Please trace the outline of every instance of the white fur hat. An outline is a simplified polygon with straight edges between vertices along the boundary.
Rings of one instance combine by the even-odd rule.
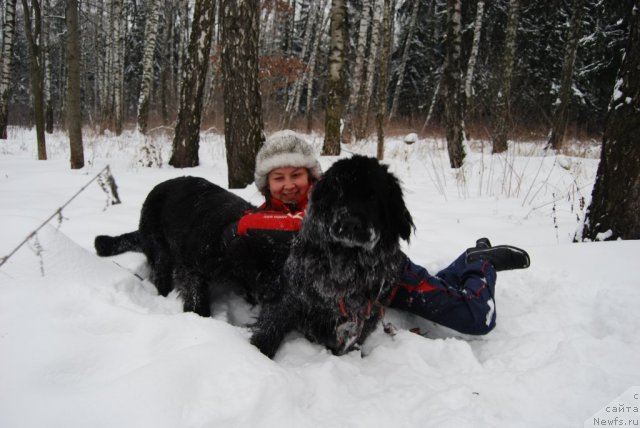
[[[254,177],[256,186],[265,195],[268,186],[267,177],[270,172],[274,169],[284,167],[306,167],[312,179],[319,180],[322,174],[321,167],[313,151],[312,147],[303,140],[296,132],[289,130],[284,130],[272,134],[265,142],[256,157],[256,164]]]

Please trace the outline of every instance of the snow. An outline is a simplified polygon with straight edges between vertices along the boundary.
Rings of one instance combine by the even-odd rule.
[[[408,133],[404,138],[404,142],[407,144],[411,144],[415,143],[418,139],[418,135],[415,133]]]
[[[624,83],[623,79],[619,78],[616,82],[614,87],[614,91],[612,99],[613,101],[617,101],[618,100],[624,96],[624,94],[621,89]]]
[[[596,236],[596,240],[599,241],[603,241],[608,239],[613,235],[613,231],[610,229],[605,232],[598,233]]]
[[[400,179],[418,230],[404,249],[413,260],[435,273],[481,236],[527,249],[532,260],[530,269],[499,273],[496,292],[497,328],[485,337],[465,336],[405,313],[388,309],[386,317],[399,331],[394,338],[377,329],[360,351],[339,357],[295,334],[289,336],[272,362],[250,345],[247,324],[257,312],[238,297],[226,294],[215,302],[211,319],[182,312],[178,296],[160,297],[145,278],[148,273],[143,256],[130,253],[111,258],[97,258],[92,246],[94,235],[124,233],[136,227],[141,203],[155,183],[190,173],[226,185],[226,168],[223,136],[203,132],[200,151],[202,166],[185,170],[141,167],[143,138],[134,133],[117,137],[84,133],[86,165],[83,170],[69,170],[67,140],[63,133],[48,136],[48,161],[35,161],[35,132],[10,127],[8,141],[0,143],[0,257],[7,254],[109,163],[123,204],[106,207],[106,196],[97,184],[91,184],[31,240],[0,268],[0,427],[214,427],[225,426],[332,427],[576,427],[597,417],[630,416],[601,412],[607,404],[639,383],[640,319],[636,306],[640,296],[639,241],[571,243],[595,177],[598,159],[544,154],[542,142],[512,144],[505,154],[490,156],[490,144],[472,140],[465,167],[457,173],[449,169],[444,141],[419,139],[407,146],[401,137],[387,139],[385,161]],[[344,147],[343,157],[352,152],[374,155],[374,140]],[[160,135],[154,138],[164,160],[169,158],[170,137]],[[253,202],[260,202],[258,190],[251,186],[234,192]],[[304,135],[319,154],[322,142],[319,135]],[[325,170],[337,158],[321,157]],[[425,337],[408,331],[419,326]]]

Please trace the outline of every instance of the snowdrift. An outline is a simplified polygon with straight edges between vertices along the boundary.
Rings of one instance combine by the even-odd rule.
[[[0,427],[218,427],[235,426],[326,427],[565,427],[579,426],[630,386],[639,385],[640,319],[635,303],[640,300],[640,241],[570,243],[580,214],[570,186],[589,196],[597,160],[537,154],[534,144],[525,150],[512,147],[505,157],[491,157],[474,146],[463,181],[441,164],[446,159],[441,142],[419,140],[409,147],[400,139],[388,141],[387,158],[392,171],[401,178],[418,230],[406,250],[410,257],[433,272],[443,267],[480,236],[489,236],[494,243],[510,243],[528,249],[532,260],[531,269],[499,273],[497,288],[498,327],[486,337],[468,337],[402,312],[389,310],[386,316],[400,331],[394,338],[379,330],[368,339],[362,351],[339,357],[293,333],[272,362],[250,345],[247,325],[257,311],[232,294],[216,302],[211,319],[181,312],[181,303],[175,293],[164,299],[146,279],[145,258],[134,253],[103,259],[96,256],[91,243],[97,233],[122,233],[136,228],[139,208],[147,192],[159,181],[185,174],[199,175],[224,186],[226,174],[222,136],[206,136],[201,150],[205,165],[184,172],[167,167],[143,168],[135,164],[142,138],[132,135],[120,141],[98,137],[88,145],[92,163],[80,171],[68,171],[63,136],[50,140],[51,161],[33,161],[32,148],[23,144],[32,134],[16,131],[0,156],[0,255],[4,255],[109,161],[124,204],[105,208],[104,196],[98,186],[90,188],[66,209],[60,222],[52,221],[0,268]],[[236,193],[255,202],[260,200],[257,191],[249,187]],[[372,155],[374,143],[364,143],[347,149]],[[320,138],[308,135],[308,140],[319,148]],[[520,179],[509,179],[508,164]],[[322,158],[325,169],[335,158]],[[423,336],[408,331],[419,326]]]

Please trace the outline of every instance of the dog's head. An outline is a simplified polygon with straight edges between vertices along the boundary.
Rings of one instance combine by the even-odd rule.
[[[381,164],[374,158],[357,155],[350,158],[340,160],[334,163],[315,186],[311,193],[309,210],[305,222],[317,222],[321,224],[321,233],[325,234],[324,238],[348,247],[357,247],[371,251],[379,245],[386,246],[396,246],[400,237],[408,241],[414,225],[410,214],[405,205],[401,187],[396,177],[388,171],[387,166]]]

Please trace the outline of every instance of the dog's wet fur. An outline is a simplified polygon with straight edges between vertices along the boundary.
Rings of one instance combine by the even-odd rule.
[[[99,256],[110,256],[129,251],[144,252],[151,269],[151,281],[164,297],[174,288],[180,293],[185,311],[191,311],[203,316],[210,316],[212,287],[222,284],[229,286],[244,294],[248,301],[255,303],[274,293],[269,287],[280,272],[288,253],[289,246],[258,237],[237,236],[230,240],[230,245],[226,246],[225,233],[249,210],[256,209],[253,205],[236,195],[202,178],[187,176],[162,182],[152,189],[142,207],[138,230],[115,237],[103,235],[97,236],[94,245]]]
[[[376,327],[382,315],[382,305],[392,288],[398,281],[406,260],[400,249],[400,239],[408,240],[415,225],[403,199],[402,189],[396,177],[374,158],[357,156],[335,162],[312,190],[308,210],[299,233],[295,239],[276,288],[281,291],[276,299],[264,303],[254,329],[251,340],[266,356],[273,357],[287,333],[296,330],[303,333],[308,339],[327,346],[334,354],[340,355],[358,347]]]

